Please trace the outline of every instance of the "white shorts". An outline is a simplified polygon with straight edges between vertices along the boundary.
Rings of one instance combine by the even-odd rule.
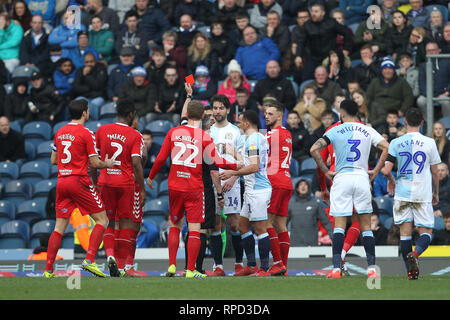
[[[238,179],[233,186],[231,190],[223,194],[224,198],[224,205],[223,210],[225,215],[230,214],[239,214],[241,210],[241,188],[240,184],[239,179]],[[216,196],[216,215],[222,215],[222,208],[218,205],[217,198]]]
[[[369,176],[366,174],[339,174],[334,177],[332,186],[330,190],[330,215],[336,217],[351,216],[354,208],[358,214],[372,213],[373,210],[372,205],[372,195],[371,193]]]
[[[405,222],[413,222],[416,227],[433,228],[434,226],[434,213],[432,205],[430,202],[418,203],[420,202],[410,202],[399,200],[394,200],[393,213],[393,219],[395,224],[401,224]]]
[[[252,190],[244,193],[244,201],[242,209],[240,215],[246,218],[250,221],[260,221],[268,219],[268,207],[270,203],[272,189],[262,189],[260,190]]]

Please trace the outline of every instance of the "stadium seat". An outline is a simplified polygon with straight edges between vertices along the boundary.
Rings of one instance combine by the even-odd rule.
[[[165,138],[165,136],[154,136],[153,138],[153,142],[161,146],[163,145]]]
[[[259,81],[255,80],[248,80],[249,83],[251,88],[251,92],[253,92],[257,82]]]
[[[15,216],[15,204],[9,201],[5,200],[0,200],[0,226],[6,222],[11,221],[9,220],[14,220]]]
[[[20,133],[22,132],[22,128],[20,122],[16,120],[17,121],[11,121],[10,124],[10,129]]]
[[[22,134],[25,140],[31,143],[36,147],[39,143],[51,139],[52,129],[49,123],[42,121],[33,121],[25,124],[22,130]]]
[[[447,21],[448,21],[449,10],[450,9],[442,5],[432,4],[425,6],[426,10],[431,14],[431,13],[434,8],[438,9],[441,13],[443,18],[444,26]]]
[[[30,78],[32,73],[35,71],[40,71],[38,67],[29,65],[18,65],[13,71],[11,76],[13,79],[16,78],[24,78],[22,77]]]
[[[316,173],[317,171],[317,166],[315,160],[312,158],[308,158],[304,160],[303,160],[300,166],[300,169],[299,174],[301,175],[305,174]]]
[[[149,123],[145,126],[145,129],[149,130],[152,132],[153,136],[162,136],[164,137],[170,129],[174,127],[173,123],[167,120],[156,120]]]
[[[2,184],[6,184],[12,180],[18,179],[19,175],[19,166],[14,162],[9,162],[3,161],[5,162],[0,162],[0,180]]]
[[[14,85],[10,83],[6,84],[3,85],[7,95],[8,94],[9,94],[13,92]]]
[[[437,230],[443,230],[445,229],[445,225],[443,217],[434,217],[434,228],[432,229]]]
[[[48,219],[46,220],[40,221],[34,224],[31,229],[30,240],[30,248],[34,249],[40,245],[40,237],[45,236],[50,236],[54,229],[55,225],[55,220]]]
[[[20,168],[19,179],[34,184],[44,179],[48,179],[50,176],[50,167],[49,163],[45,162],[41,160],[42,161],[32,161],[24,163]]]
[[[167,195],[169,194],[168,185],[168,179],[164,179],[166,180],[161,181],[159,185],[158,192],[158,199],[161,196]]]
[[[351,68],[355,68],[357,66],[362,63],[362,59],[355,59],[351,61]]]
[[[9,182],[5,186],[4,190],[3,197],[6,200],[13,202],[16,206],[20,203],[31,198],[32,192],[32,185],[29,183],[19,180],[13,180]]]
[[[117,117],[116,103],[114,102],[107,102],[109,103],[105,103],[100,109],[99,119],[111,119],[111,120]]]
[[[72,224],[68,224],[68,225],[63,235],[62,241],[61,244],[61,248],[68,249],[73,249],[74,247],[74,230]]]
[[[52,140],[48,140],[43,142],[42,142],[37,146],[36,151],[36,159],[42,159],[49,160],[52,152],[51,144],[52,145],[54,141]]]
[[[211,27],[209,26],[202,26],[198,28],[198,31],[203,33],[204,34],[209,38],[211,38]]]
[[[33,190],[32,198],[44,197],[48,197],[48,194],[52,188],[56,187],[57,180],[55,179],[48,179],[40,181],[34,185],[34,192]]]
[[[299,96],[301,96],[304,88],[305,86],[313,81],[312,79],[308,79],[310,80],[306,80],[301,83],[299,87]]]
[[[295,94],[298,99],[299,96],[299,86],[294,80],[290,80],[291,83],[294,90]]]
[[[35,160],[36,156],[36,145],[31,142],[27,140],[25,142],[25,152],[27,156],[27,161],[31,161]]]
[[[291,158],[290,168],[290,172],[292,177],[298,177],[299,175],[300,167],[299,169],[299,164],[297,160],[293,158]]]
[[[107,71],[108,77],[111,73],[112,71],[113,70],[119,65],[117,64],[111,64],[107,67]]]
[[[165,199],[159,198],[155,199],[153,199],[145,203],[143,212],[144,210],[144,215],[165,215],[169,210],[169,201]]]
[[[15,218],[18,220],[24,221],[30,224],[32,224],[37,221],[46,218],[46,199],[34,199],[32,200],[28,200],[23,202],[18,205],[16,214]]]
[[[0,249],[8,249],[23,248],[27,248],[29,239],[30,229],[28,223],[18,220],[13,220],[3,224],[0,228]]]
[[[392,198],[380,196],[379,197],[375,197],[374,200],[377,205],[379,214],[387,214],[387,215],[392,217],[393,215],[393,198]]]
[[[391,228],[393,221],[393,217],[387,217],[384,222],[383,226],[387,229],[389,230]]]
[[[447,130],[450,130],[450,116],[446,117],[444,117],[438,120],[441,122],[442,122]]]
[[[57,123],[53,126],[52,131],[52,135],[54,136],[57,132],[57,131],[68,123],[68,121],[62,121]]]
[[[165,215],[158,214],[152,215],[145,215],[144,213],[144,218],[143,218],[147,223],[147,221],[150,222],[155,225],[158,229],[159,231],[159,227],[162,222],[166,220],[166,219]]]
[[[97,120],[99,121],[94,120],[88,121],[85,123],[85,127],[89,129],[90,130],[95,133],[99,127],[105,124],[110,123],[104,119],[102,120]]]
[[[154,188],[152,189],[148,186],[147,181],[146,179],[145,181],[146,191],[146,195],[153,199],[157,198],[158,194],[158,191],[159,185],[157,181],[153,181],[152,185],[153,185]]]

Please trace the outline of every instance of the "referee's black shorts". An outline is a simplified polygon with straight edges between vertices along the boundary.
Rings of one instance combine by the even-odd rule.
[[[216,206],[215,193],[213,189],[205,189],[204,191],[205,215],[205,220],[201,225],[201,229],[213,229],[215,226],[215,222],[216,216],[215,214],[216,210]]]

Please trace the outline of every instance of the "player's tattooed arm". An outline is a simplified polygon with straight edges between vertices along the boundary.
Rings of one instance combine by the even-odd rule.
[[[316,162],[320,170],[331,180],[334,175],[334,172],[330,171],[323,160],[321,154],[320,156],[320,151],[326,147],[328,145],[324,138],[319,138],[313,145],[310,150],[310,152],[312,156]]]

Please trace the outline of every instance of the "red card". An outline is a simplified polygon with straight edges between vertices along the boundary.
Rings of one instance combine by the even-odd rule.
[[[195,83],[195,81],[193,76],[192,74],[186,77],[185,78],[186,82],[191,85]]]

